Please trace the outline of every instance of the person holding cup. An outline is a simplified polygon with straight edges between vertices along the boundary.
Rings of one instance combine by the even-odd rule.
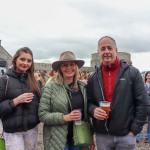
[[[73,123],[75,122],[77,126],[80,122],[79,120],[83,120],[86,117],[84,113],[83,114],[85,107],[83,106],[87,106],[87,99],[86,94],[85,83],[81,81],[78,80],[78,69],[82,67],[84,65],[84,61],[82,60],[77,60],[73,52],[69,51],[64,51],[60,56],[59,60],[52,63],[52,67],[57,73],[55,77],[49,82],[47,84],[40,100],[39,113],[40,120],[44,123],[43,136],[44,146],[44,150],[54,149],[69,150],[77,150],[88,149],[87,147],[83,147],[75,146],[73,140]]]
[[[38,133],[38,125],[40,121],[39,122],[38,112],[38,108],[41,95],[40,89],[38,83],[35,78],[34,75],[34,63],[33,54],[30,48],[26,47],[23,47],[16,51],[16,52],[12,60],[12,67],[8,69],[8,70],[5,75],[3,75],[0,79],[0,117],[2,120],[4,135],[6,150],[25,150],[23,149],[30,150],[36,150],[37,141]]]
[[[95,71],[89,78],[87,86],[88,108],[89,115],[92,117],[93,127],[94,131],[96,135],[96,139],[97,149],[104,150],[135,150],[136,146],[136,140],[135,135],[139,133],[142,129],[143,125],[145,124],[148,110],[148,98],[141,75],[138,69],[137,69],[123,60],[119,60],[117,56],[117,46],[115,41],[112,37],[104,36],[98,42],[98,53],[102,62],[100,66],[95,69]],[[110,111],[106,111],[106,109],[103,109],[102,104],[107,102],[107,100],[110,104]]]

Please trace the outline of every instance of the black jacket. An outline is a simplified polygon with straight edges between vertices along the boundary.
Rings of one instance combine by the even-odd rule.
[[[34,95],[32,102],[28,103],[23,103],[16,106],[16,107],[12,105],[11,100],[26,92],[30,92],[30,90],[27,84],[27,75],[23,75],[22,73],[18,73],[14,70],[13,69],[9,69],[9,70],[6,74],[8,77],[8,79],[7,79],[5,75],[4,76],[0,78],[0,118],[2,119],[3,127],[4,131],[8,133],[12,133],[17,132],[26,131],[33,128],[39,123],[38,112],[39,99],[40,99],[37,93],[33,91]],[[7,90],[6,89],[6,86],[7,80],[8,80],[8,85]],[[5,95],[5,90],[6,90],[6,96]]]
[[[121,136],[127,135],[130,131],[135,135],[141,131],[144,124],[145,123],[148,110],[148,106],[145,106],[149,104],[148,97],[140,72],[135,68],[133,66],[129,65],[125,62],[121,61],[121,66],[115,84],[113,95],[113,99],[112,99],[110,116],[107,122],[108,131],[106,130],[105,121],[100,121],[94,118],[93,114],[96,107],[99,107],[99,101],[103,101],[104,100],[102,95],[103,87],[102,75],[101,70],[101,66],[90,76],[87,87],[88,105],[88,111],[90,115],[92,118],[94,130],[96,132],[104,134],[108,134],[112,135]]]

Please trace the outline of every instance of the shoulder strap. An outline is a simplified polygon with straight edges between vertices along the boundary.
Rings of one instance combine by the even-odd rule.
[[[6,76],[6,80],[5,93],[5,98],[6,96],[8,85],[9,76],[8,75],[4,75]]]
[[[71,98],[71,95],[68,89],[65,88],[63,84],[63,88],[69,101],[69,104],[72,112]],[[87,118],[86,111],[87,111],[86,106],[84,101],[84,111],[85,119],[83,120],[87,120],[88,116]]]
[[[72,112],[71,98],[71,96],[69,92],[64,86],[63,84],[62,86],[63,88],[69,101],[69,104]]]
[[[8,85],[8,81],[9,79],[8,75],[5,75],[6,79],[5,94],[5,99],[6,97],[7,89]],[[3,137],[3,133],[4,131],[2,129],[2,133],[0,135],[0,139],[4,138]]]

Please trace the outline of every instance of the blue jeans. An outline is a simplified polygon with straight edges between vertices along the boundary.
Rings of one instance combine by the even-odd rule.
[[[147,132],[145,136],[146,139],[150,139],[150,115],[149,113],[148,120]]]
[[[102,134],[96,133],[96,141],[97,149],[100,150],[135,150],[136,148],[136,143],[135,136],[128,135],[124,136],[115,136]]]
[[[79,146],[75,146],[73,142],[73,139],[71,142],[66,144],[65,150],[80,150],[80,147]]]
[[[138,133],[136,136],[136,140],[139,141],[142,139],[142,132]]]

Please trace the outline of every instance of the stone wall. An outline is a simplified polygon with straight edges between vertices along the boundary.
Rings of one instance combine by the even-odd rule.
[[[51,64],[45,63],[39,63],[35,62],[34,64],[35,66],[35,70],[40,70],[41,71],[45,70],[45,71],[49,72],[51,68]]]
[[[1,45],[1,39],[0,41],[0,61],[6,61],[6,66],[5,66],[7,70],[11,65],[12,59],[12,57]]]
[[[131,55],[129,53],[123,52],[117,52],[117,55],[120,60],[124,60],[128,62],[130,64],[132,64],[131,59]],[[92,57],[91,60],[91,67],[95,68],[94,67],[96,66],[94,65],[99,66],[101,62],[101,60],[99,56],[98,53],[94,53],[90,56]]]
[[[89,72],[93,72],[95,68],[95,66],[99,66],[101,61],[99,55],[98,57],[98,53],[95,53],[91,54],[91,66],[89,67],[84,67],[84,66],[79,70]],[[8,69],[11,65],[12,57],[1,45],[1,39],[0,41],[0,61],[5,60],[7,62],[6,69]],[[49,63],[39,63],[35,62],[35,70],[39,70],[41,71],[45,70],[45,71],[49,72],[51,68],[51,64]],[[131,60],[131,55],[129,53],[123,52],[118,52],[117,55],[119,59],[122,59],[126,61],[131,64],[132,63]]]

